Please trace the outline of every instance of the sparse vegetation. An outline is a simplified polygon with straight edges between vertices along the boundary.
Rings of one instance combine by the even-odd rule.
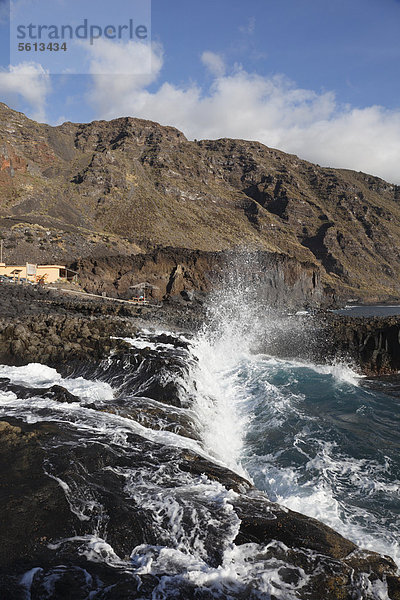
[[[3,106],[0,115],[0,139],[7,139],[19,161],[13,178],[1,186],[0,228],[14,260],[24,253],[24,243],[36,248],[38,259],[70,261],[78,257],[112,254],[130,255],[159,246],[169,246],[215,251],[240,247],[265,250],[319,265],[325,284],[344,294],[366,297],[400,296],[400,223],[399,188],[372,176],[345,170],[323,168],[254,142],[227,140],[189,142],[176,129],[137,119],[120,119],[83,125],[71,125],[68,130],[53,130],[49,138],[47,127],[33,122]],[[12,136],[1,131],[1,114],[16,125]],[[23,236],[22,242],[10,241],[10,232]],[[118,144],[110,143],[118,138]]]

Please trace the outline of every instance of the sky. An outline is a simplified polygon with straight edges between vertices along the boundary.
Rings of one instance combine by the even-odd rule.
[[[177,127],[190,139],[230,137],[257,140],[322,165],[360,170],[380,176],[393,183],[400,183],[400,0],[207,0],[112,0],[50,0],[17,0],[27,20],[53,18],[68,5],[69,14],[77,23],[86,18],[91,22],[106,23],[110,13],[115,24],[125,22],[132,10],[136,24],[147,18],[138,14],[138,3],[152,8],[148,39],[98,39],[93,44],[79,42],[79,58],[64,65],[60,53],[56,65],[46,61],[45,53],[16,53],[16,40],[10,40],[6,0],[0,0],[0,100],[34,119],[56,125],[66,121],[84,122],[127,116],[146,118]]]

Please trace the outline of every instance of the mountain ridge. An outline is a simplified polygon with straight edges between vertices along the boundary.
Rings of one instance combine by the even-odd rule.
[[[319,166],[258,142],[229,139],[190,141],[178,129],[131,117],[80,124],[67,122],[55,127],[38,123],[0,103],[0,232],[4,240],[6,261],[16,262],[28,254],[37,262],[56,260],[70,263],[82,258],[131,255],[168,247],[215,252],[243,249],[281,254],[313,265],[320,270],[323,283],[343,297],[378,298],[400,298],[400,187],[365,173]]]

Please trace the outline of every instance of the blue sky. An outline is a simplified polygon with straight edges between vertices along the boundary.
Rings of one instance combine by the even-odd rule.
[[[80,121],[129,115],[152,119],[179,127],[190,137],[240,137],[259,140],[319,163],[370,171],[396,182],[400,179],[397,166],[400,162],[400,1],[394,0],[222,0],[152,0],[152,7],[153,72],[142,76],[98,75],[96,69],[104,67],[116,73],[123,61],[138,61],[138,48],[131,48],[123,53],[90,55],[96,65],[88,75],[46,75],[46,65],[31,65],[28,71],[7,72],[9,60],[7,22],[0,23],[0,99],[29,116],[55,124],[65,120]],[[91,0],[77,2],[84,16],[92,16]],[[115,21],[123,14],[116,1],[113,5]],[[103,0],[96,0],[96,5],[101,7]]]
[[[249,70],[265,75],[283,73],[296,82],[299,87],[334,90],[343,102],[350,102],[362,107],[377,103],[392,108],[400,106],[400,84],[399,71],[400,49],[400,3],[393,0],[248,0],[205,0],[198,2],[187,0],[173,0],[167,3],[162,0],[153,0],[153,39],[159,40],[164,44],[168,54],[163,75],[168,80],[184,82],[192,78],[207,84],[198,58],[205,49],[222,53],[230,63],[239,61]],[[162,9],[168,3],[168,10]]]

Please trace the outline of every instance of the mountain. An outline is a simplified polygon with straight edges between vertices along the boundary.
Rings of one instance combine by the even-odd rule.
[[[152,252],[167,247],[207,252],[241,249],[260,251],[310,266],[320,273],[322,285],[344,298],[384,299],[400,297],[400,187],[364,173],[341,169],[324,168],[257,142],[230,139],[190,141],[177,129],[130,117],[80,124],[68,122],[56,127],[38,123],[0,103],[0,233],[4,242],[4,259],[9,263],[29,260],[33,262],[103,260]]]

